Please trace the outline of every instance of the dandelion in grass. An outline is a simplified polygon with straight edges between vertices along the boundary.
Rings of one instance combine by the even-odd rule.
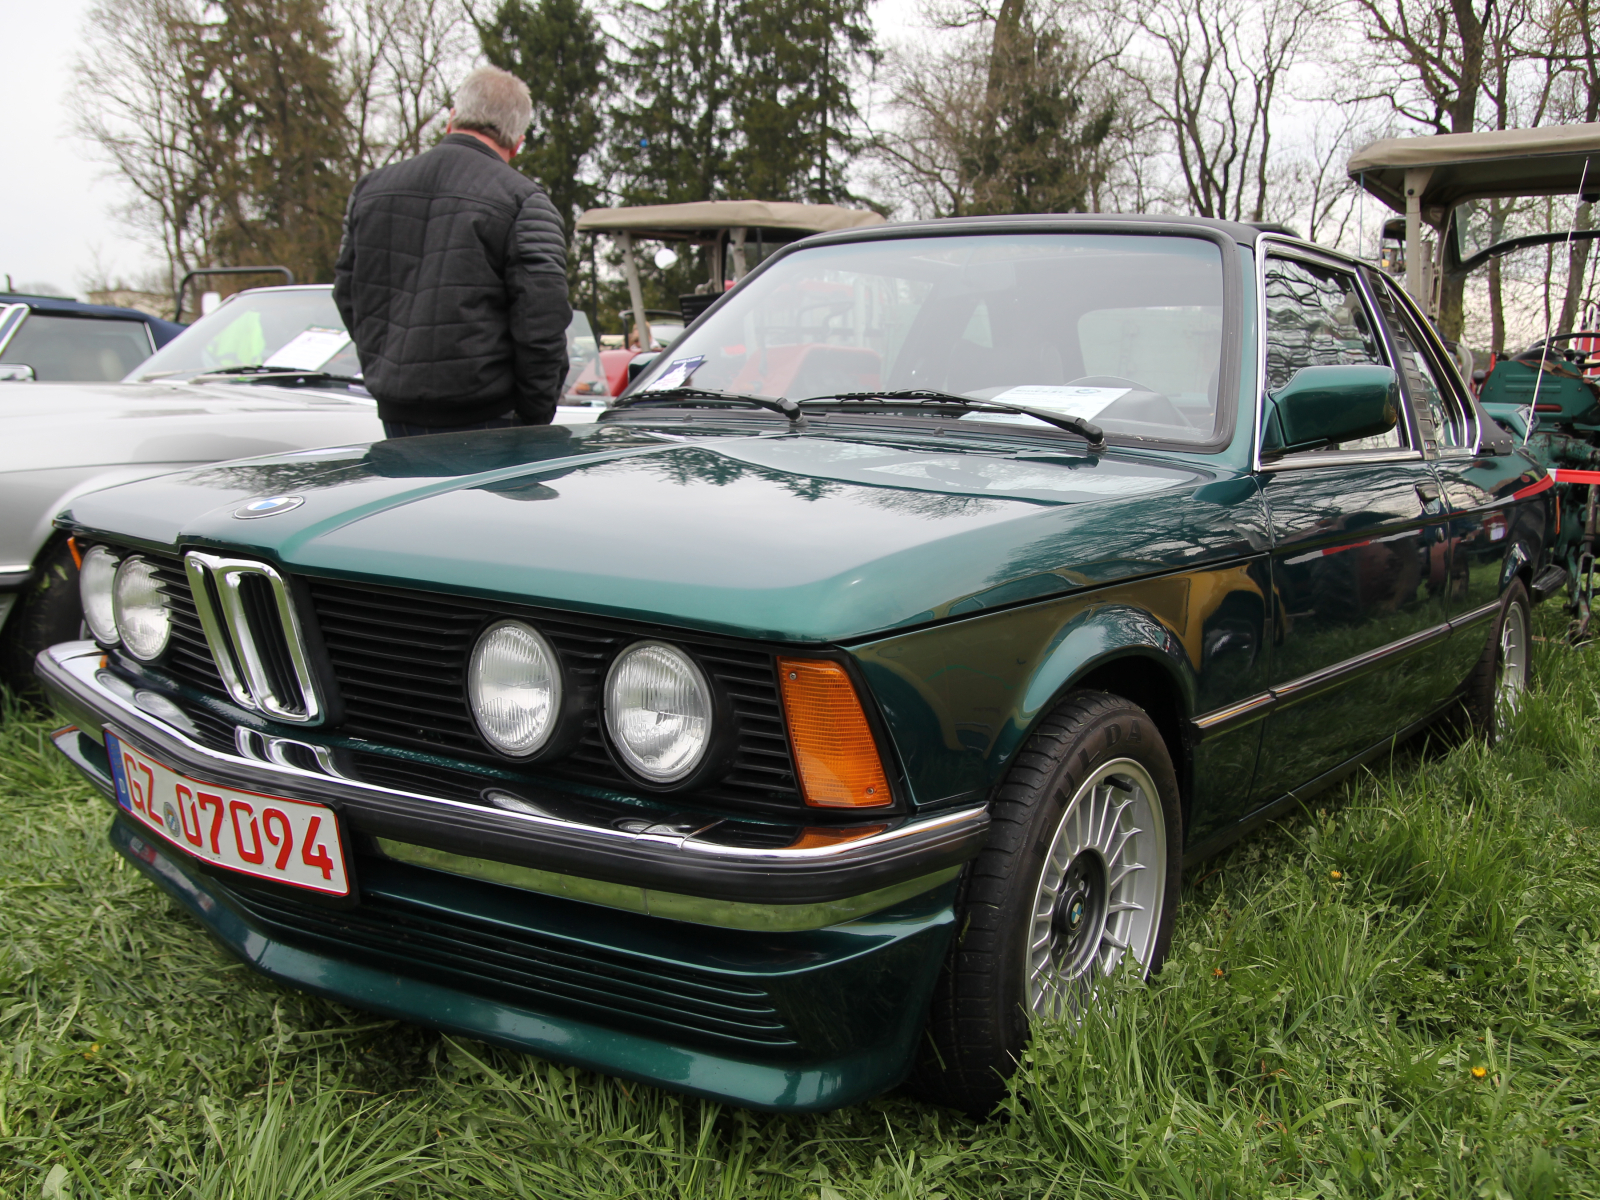
[[[1330,870],[1329,875],[1331,881],[1338,883],[1342,881],[1344,876],[1342,872],[1336,869]]]
[[[1486,1068],[1481,1065],[1475,1065],[1469,1070],[1474,1079],[1479,1080],[1486,1078],[1487,1072]]]

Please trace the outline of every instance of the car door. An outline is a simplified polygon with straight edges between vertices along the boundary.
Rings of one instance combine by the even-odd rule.
[[[1421,449],[1415,422],[1405,411],[1387,434],[1263,462],[1262,481],[1273,536],[1272,573],[1275,625],[1270,672],[1271,701],[1251,803],[1266,804],[1321,777],[1427,715],[1435,698],[1436,666],[1448,631],[1443,581],[1430,568],[1447,519],[1438,481]],[[1356,364],[1394,365],[1367,291],[1348,265],[1285,249],[1266,259],[1264,269],[1265,386],[1269,393],[1283,387],[1302,366]]]
[[[1446,538],[1434,548],[1430,570],[1436,577],[1448,572],[1445,607],[1453,630],[1441,668],[1443,682],[1458,685],[1474,666],[1486,643],[1491,620],[1498,611],[1502,587],[1522,545],[1538,545],[1543,533],[1540,512],[1531,508],[1519,515],[1512,503],[1517,492],[1527,487],[1526,462],[1517,455],[1480,453],[1476,413],[1463,383],[1427,323],[1390,279],[1375,271],[1366,272],[1401,369],[1401,379],[1420,428],[1425,450],[1439,476],[1450,517]],[[1528,528],[1516,528],[1519,519],[1530,524]]]

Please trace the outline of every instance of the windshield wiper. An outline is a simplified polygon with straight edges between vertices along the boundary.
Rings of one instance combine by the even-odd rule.
[[[617,400],[612,407],[618,408],[650,401],[697,400],[732,403],[745,403],[776,412],[786,417],[793,425],[803,424],[803,413],[796,402],[785,397],[773,398],[685,386],[675,387],[637,393]]]
[[[365,386],[364,380],[359,377],[319,371],[257,366],[243,366],[205,372],[191,377],[188,382],[195,383],[241,378],[252,382],[275,383],[294,381],[301,383],[312,382],[333,382]]]
[[[1093,454],[1105,453],[1107,446],[1104,432],[1098,425],[1074,416],[997,400],[979,400],[951,393],[928,389],[902,389],[876,392],[854,392],[809,398],[799,403],[807,405],[820,402],[839,402],[849,405],[878,405],[886,407],[904,406],[908,402],[921,406],[925,405],[958,406],[966,411],[1003,413],[1029,416],[1084,438]]]

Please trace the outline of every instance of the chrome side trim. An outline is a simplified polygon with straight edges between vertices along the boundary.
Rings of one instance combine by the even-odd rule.
[[[1376,648],[1323,669],[1274,686],[1270,689],[1277,704],[1286,706],[1314,696],[1377,668],[1388,660],[1405,656],[1449,635],[1452,627],[1448,621],[1409,636]]]
[[[1503,606],[1503,600],[1497,599],[1461,615],[1450,622],[1452,631],[1470,627],[1497,615]],[[1565,574],[1563,570],[1562,574],[1564,583]]]
[[[1266,716],[1275,705],[1276,699],[1270,690],[1233,704],[1196,717],[1192,723],[1202,737],[1215,736],[1234,730]]]
[[[190,551],[183,556],[195,605],[215,662],[231,697],[243,707],[261,712],[281,721],[312,725],[321,721],[325,711],[302,630],[285,580],[270,564]],[[300,697],[277,695],[255,631],[244,607],[242,588],[249,577],[262,577],[270,585]],[[219,615],[212,601],[212,586],[222,610]]]
[[[645,915],[715,927],[765,932],[786,932],[826,928],[862,917],[923,893],[954,879],[962,869],[957,865],[882,888],[833,901],[796,904],[766,904],[744,901],[716,900],[627,884],[610,882],[451,853],[383,837],[374,840],[384,855],[397,861],[516,888]]]
[[[1322,669],[1273,686],[1263,692],[1196,716],[1189,721],[1192,729],[1202,739],[1227,733],[1261,719],[1276,710],[1315,696],[1380,667],[1390,660],[1410,654],[1458,631],[1471,628],[1496,615],[1504,602],[1497,599],[1445,622]]]

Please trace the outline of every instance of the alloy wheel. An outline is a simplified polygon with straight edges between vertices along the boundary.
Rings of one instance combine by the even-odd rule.
[[[1518,710],[1527,684],[1530,648],[1530,640],[1526,612],[1522,605],[1513,602],[1507,607],[1500,629],[1497,677],[1495,683],[1495,726],[1497,733],[1504,733]]]
[[[1163,906],[1168,853],[1157,788],[1145,769],[1129,758],[1103,764],[1074,794],[1057,826],[1036,890],[1025,962],[1025,993],[1031,1017],[1075,1018],[1092,995],[1098,980],[1112,972],[1129,952],[1141,966],[1150,962]]]

